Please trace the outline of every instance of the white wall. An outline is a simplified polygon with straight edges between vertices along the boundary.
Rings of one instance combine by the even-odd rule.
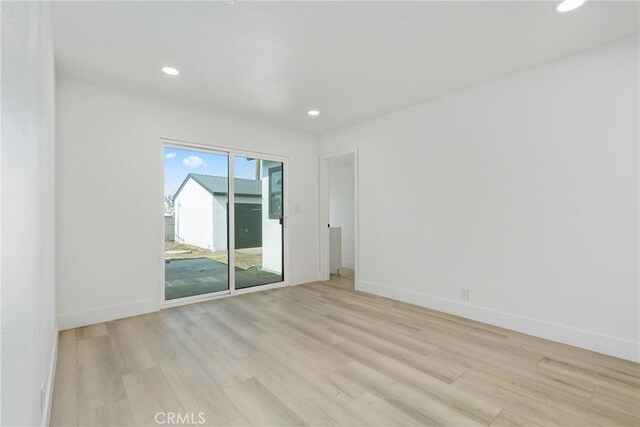
[[[213,246],[216,251],[224,251],[228,250],[227,230],[228,214],[228,199],[227,195],[217,195],[213,197],[212,209],[213,215]]]
[[[266,161],[262,161],[261,168],[262,198],[262,268],[278,274],[282,274],[282,253],[283,247],[282,243],[283,237],[283,229],[279,219],[269,219],[269,172],[271,168],[281,166],[282,162]],[[288,179],[285,175],[284,179]]]
[[[57,203],[58,299],[61,329],[154,310],[159,307],[162,267],[163,152],[160,137],[170,138],[290,157],[290,202],[297,210],[291,209],[290,231],[291,241],[289,282],[300,283],[317,279],[319,267],[318,258],[318,141],[316,137],[219,115],[206,111],[78,80],[62,77],[58,79]]]
[[[629,359],[638,360],[639,325],[638,174],[639,108],[639,41],[637,36],[505,78],[322,137],[321,150],[325,153],[359,147],[359,254],[360,281],[357,288]],[[459,286],[471,289],[469,302],[458,301]]]
[[[175,238],[176,242],[184,243],[206,249],[213,249],[214,243],[214,224],[215,220],[214,213],[214,196],[205,189],[199,184],[190,178],[175,198]]]
[[[341,227],[341,241],[342,267],[355,269],[354,222],[354,154],[348,154],[341,156],[329,158],[329,178],[330,192],[329,196],[330,216],[330,223],[332,227]],[[384,201],[385,197],[381,195],[380,202]]]
[[[1,273],[0,278],[2,293],[1,316],[1,413],[0,424],[5,426],[38,425],[47,423],[57,338],[54,278],[54,65],[49,5],[45,2],[1,2],[2,54],[1,86],[2,94],[1,108],[2,114],[0,170],[1,218]],[[40,388],[44,383],[46,394],[41,412]]]

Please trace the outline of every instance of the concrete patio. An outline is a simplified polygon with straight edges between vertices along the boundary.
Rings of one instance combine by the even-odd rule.
[[[208,258],[192,258],[188,259],[175,259],[167,260],[165,264],[165,299],[170,300],[190,296],[227,290],[229,286],[228,275],[228,265]],[[282,276],[274,273],[255,268],[245,270],[236,267],[235,271],[236,283],[236,289],[240,289],[282,281]]]

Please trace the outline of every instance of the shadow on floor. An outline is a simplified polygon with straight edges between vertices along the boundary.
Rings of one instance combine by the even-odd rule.
[[[206,258],[194,258],[192,259],[168,260],[165,264],[165,299],[168,300],[190,296],[221,291],[229,289],[228,280],[228,265]],[[279,282],[283,280],[281,275],[255,268],[244,270],[236,267],[235,271],[236,281],[236,289],[241,289],[259,285]]]

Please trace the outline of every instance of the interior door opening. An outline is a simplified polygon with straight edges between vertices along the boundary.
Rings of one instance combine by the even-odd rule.
[[[343,155],[335,156],[328,159],[329,193],[328,197],[329,211],[329,271],[332,276],[339,276],[349,279],[355,279],[355,185],[355,153],[348,153]]]

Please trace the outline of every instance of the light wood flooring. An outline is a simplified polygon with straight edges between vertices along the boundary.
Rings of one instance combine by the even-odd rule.
[[[338,280],[260,292],[165,310],[160,312],[61,332],[51,423],[55,426],[123,425],[156,426],[155,414],[161,412],[159,422],[166,422],[166,412],[188,416],[197,423],[202,415],[208,425],[338,425],[353,426],[440,425],[463,426],[545,425],[586,426],[639,425],[639,365],[626,361],[352,290],[352,281]]]

